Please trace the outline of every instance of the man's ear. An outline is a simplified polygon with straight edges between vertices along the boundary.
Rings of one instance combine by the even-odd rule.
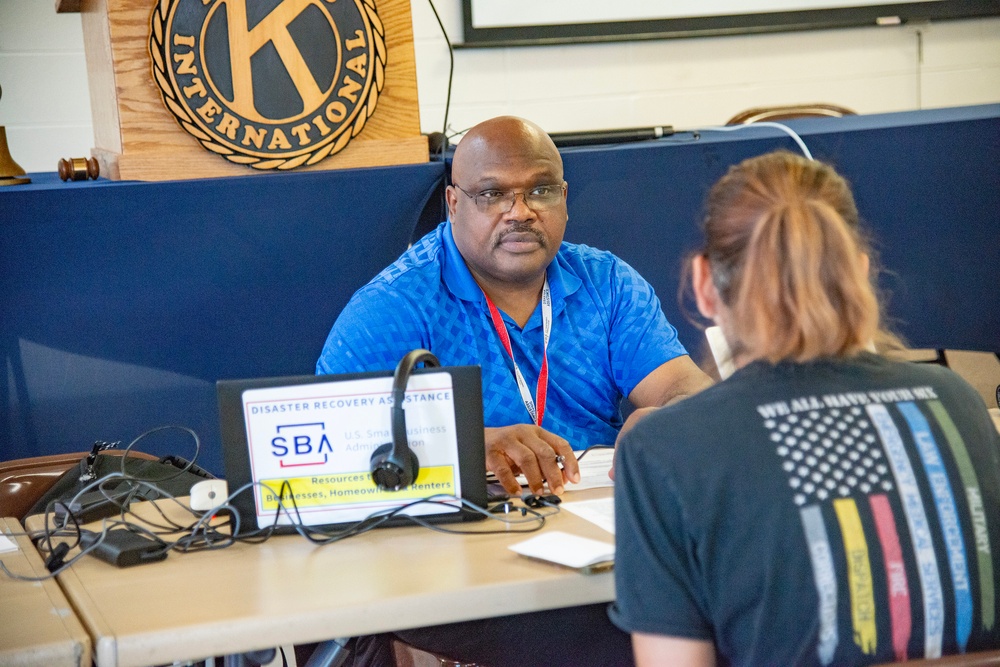
[[[712,277],[710,262],[706,256],[700,254],[693,257],[691,261],[692,286],[697,306],[700,313],[709,320],[715,321],[719,310],[720,298]]]
[[[445,190],[445,194],[448,211],[448,218],[454,223],[458,194],[454,185],[448,185]]]

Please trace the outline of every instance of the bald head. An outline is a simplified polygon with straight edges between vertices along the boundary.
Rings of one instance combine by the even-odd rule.
[[[476,176],[494,163],[516,161],[524,163],[541,160],[550,161],[557,167],[558,180],[562,180],[562,160],[557,148],[548,135],[536,124],[524,119],[512,116],[501,116],[484,121],[469,130],[456,147],[452,163],[452,181],[467,187],[468,179]]]

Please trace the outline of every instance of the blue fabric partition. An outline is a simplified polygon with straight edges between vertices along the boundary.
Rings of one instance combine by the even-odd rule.
[[[330,326],[352,293],[406,248],[427,198],[439,187],[445,169],[440,162],[422,165],[157,183],[118,182],[62,183],[52,174],[32,174],[33,184],[0,189],[0,340],[4,361],[0,414],[0,458],[8,459],[88,449],[96,439],[129,441],[148,429],[169,423],[193,428],[203,441],[198,463],[220,475],[222,471],[215,384],[216,379],[311,374]],[[190,458],[195,450],[184,433],[166,431],[137,447],[160,454],[171,453]]]
[[[914,347],[1000,351],[1000,104],[971,107],[826,119],[801,119],[785,123],[799,134],[815,158],[830,162],[852,183],[861,215],[872,233],[884,270],[878,282],[888,297],[889,324]],[[695,356],[703,351],[703,334],[682,314],[676,290],[684,256],[696,247],[703,200],[708,188],[732,165],[746,158],[780,148],[799,151],[795,141],[777,128],[748,125],[734,131],[684,132],[662,140],[609,147],[565,149],[564,158],[571,210],[566,239],[612,250],[639,270],[655,286],[669,320],[678,327],[681,340]],[[697,314],[690,300],[685,310]]]
[[[405,249],[413,234],[433,227],[439,212],[444,163],[411,166],[157,183],[117,182],[61,183],[54,174],[32,174],[32,185],[0,188],[0,335],[4,363],[0,397],[0,460],[88,449],[95,439],[128,441],[150,428],[175,423],[195,429],[204,444],[199,463],[219,475],[222,469],[214,382],[218,379],[310,374],[333,320],[353,292]],[[861,212],[874,234],[885,270],[879,282],[891,295],[888,309],[897,329],[913,346],[1000,351],[1000,104],[975,107],[789,122],[817,157],[832,162],[853,184]],[[684,255],[694,247],[703,198],[709,186],[734,162],[781,147],[797,151],[794,141],[775,128],[753,126],[729,132],[684,133],[651,142],[564,150],[570,215],[566,239],[612,250],[633,265],[653,284],[683,343],[697,356],[704,336],[680,312],[676,289]],[[160,434],[141,449],[190,457],[193,450],[180,432]]]

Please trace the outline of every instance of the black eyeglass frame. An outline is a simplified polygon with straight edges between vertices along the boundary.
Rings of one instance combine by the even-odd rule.
[[[536,212],[551,210],[550,207],[539,208],[531,203],[528,198],[531,191],[541,188],[555,188],[560,190],[560,197],[564,198],[567,191],[567,184],[563,182],[556,184],[543,184],[534,186],[527,191],[522,191],[502,190],[493,188],[480,191],[476,193],[470,193],[456,183],[452,183],[451,185],[473,200],[478,210],[482,213],[489,213],[488,207],[490,203],[484,204],[480,204],[480,198],[484,193],[493,191],[503,193],[504,196],[499,201],[506,199],[508,195],[512,195],[509,207],[504,210],[494,212],[498,214],[507,214],[514,206],[517,199],[517,195],[521,195],[522,199],[527,207]]]

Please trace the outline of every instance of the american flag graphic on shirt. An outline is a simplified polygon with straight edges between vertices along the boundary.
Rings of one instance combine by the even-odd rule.
[[[947,617],[953,619],[954,641],[963,653],[973,629],[974,596],[980,600],[980,622],[984,630],[992,630],[996,614],[996,593],[987,523],[978,481],[962,437],[931,386],[807,397],[757,406],[799,509],[809,551],[819,602],[819,659],[824,666],[832,663],[839,643],[852,640],[863,653],[873,655],[881,642],[891,641],[896,659],[905,661],[914,630],[922,632],[923,658],[941,656]],[[837,595],[848,590],[851,628],[839,628]],[[888,608],[892,636],[878,637],[876,609]],[[833,549],[842,549],[848,571],[837,575]],[[974,553],[968,553],[963,526],[972,526]],[[959,473],[960,484],[948,477],[945,456]],[[934,539],[945,545],[945,557],[934,550]],[[912,563],[918,576],[911,578],[907,573],[906,560]],[[875,599],[878,590],[887,591],[888,599]],[[921,493],[921,486],[929,490],[929,499]],[[874,586],[877,577],[885,585]],[[955,499],[964,495],[964,504]]]

